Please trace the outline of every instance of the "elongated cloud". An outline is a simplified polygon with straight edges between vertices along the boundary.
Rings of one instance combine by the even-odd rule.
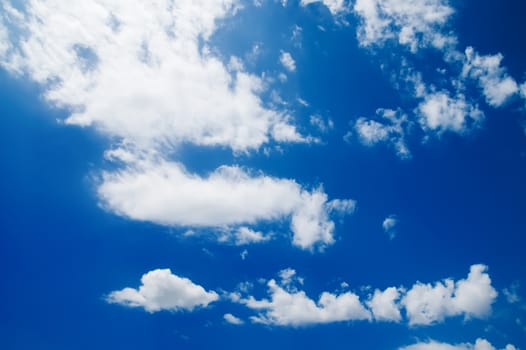
[[[456,281],[448,279],[430,284],[416,283],[409,289],[402,287],[389,287],[384,290],[377,289],[371,294],[362,296],[350,291],[335,293],[324,291],[315,300],[297,286],[303,284],[303,279],[296,276],[295,270],[289,268],[280,272],[281,282],[272,279],[267,282],[268,298],[258,299],[250,295],[242,296],[246,291],[233,294],[233,299],[258,313],[250,319],[254,322],[280,326],[299,326],[346,321],[402,322],[405,318],[410,326],[418,325],[428,326],[441,321],[448,317],[462,316],[466,319],[475,318],[484,318],[490,314],[492,305],[498,295],[493,287],[485,265],[472,265],[467,278]]]
[[[218,294],[212,291],[207,291],[201,286],[195,284],[187,278],[183,278],[174,274],[168,269],[158,269],[149,272],[142,276],[141,281],[141,285],[138,289],[130,288],[125,288],[121,290],[110,293],[107,299],[108,302],[119,304],[130,307],[140,307],[149,312],[155,312],[163,310],[174,311],[178,311],[182,310],[191,311],[198,307],[206,307],[211,303],[219,299]]]
[[[147,163],[118,172],[106,172],[98,189],[103,206],[112,211],[135,220],[147,221],[169,226],[212,227],[239,226],[285,219],[290,219],[294,245],[304,249],[322,248],[333,243],[334,223],[330,218],[331,213],[350,213],[354,210],[355,202],[351,200],[329,200],[326,194],[319,188],[309,192],[292,180],[279,179],[259,174],[251,174],[239,167],[220,167],[205,178],[187,172],[181,164],[164,161],[152,163]],[[236,241],[241,244],[265,240],[264,236],[241,226],[236,232]]]

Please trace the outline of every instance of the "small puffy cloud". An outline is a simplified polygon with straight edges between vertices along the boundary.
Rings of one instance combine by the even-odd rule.
[[[239,318],[235,316],[230,313],[228,313],[223,316],[223,317],[225,321],[231,324],[236,325],[240,325],[244,324],[244,321]]]
[[[501,66],[503,57],[501,54],[491,55],[479,55],[472,47],[468,47],[465,51],[466,60],[463,69],[463,76],[472,78],[478,80],[480,86],[488,104],[494,107],[498,107],[504,104],[513,96],[519,92],[519,87],[515,80],[508,75],[505,68]]]
[[[497,350],[490,342],[485,339],[480,338],[476,340],[475,344],[464,343],[455,345],[446,343],[442,343],[434,341],[422,342],[405,347],[399,348],[399,350]],[[516,346],[509,344],[503,350],[516,350]]]
[[[459,133],[465,132],[471,125],[475,125],[481,121],[484,116],[483,112],[479,110],[477,106],[470,104],[463,95],[459,93],[452,97],[445,91],[426,94],[423,101],[419,105],[416,111],[420,118],[420,123],[424,129],[436,131],[438,134],[448,131]]]
[[[354,12],[360,20],[357,36],[361,46],[382,46],[387,40],[392,40],[403,46],[407,46],[414,53],[420,48],[429,46],[442,49],[455,42],[455,38],[447,32],[446,25],[454,11],[447,0],[356,0],[354,7]]]
[[[491,284],[491,280],[487,272],[487,266],[479,264],[471,266],[467,279],[462,279],[456,282],[451,279],[447,279],[442,282],[436,282],[434,285],[417,282],[412,288],[407,291],[401,302],[405,308],[410,325],[427,325],[442,321],[447,317],[463,315],[466,318],[485,318],[491,311],[491,307],[495,300],[498,294]]]
[[[400,322],[402,318],[400,311],[400,306],[398,302],[400,298],[401,294],[399,289],[394,287],[389,287],[383,291],[375,290],[374,293],[366,303],[372,312],[373,316],[376,321],[385,321]]]
[[[300,4],[302,5],[300,6],[306,6],[313,3],[321,3],[327,7],[331,13],[331,14],[336,15],[343,13],[344,13],[348,10],[348,6],[346,4],[345,0],[301,0]]]
[[[397,219],[396,215],[391,215],[387,217],[386,217],[382,223],[382,226],[385,232],[389,235],[390,239],[395,239],[393,238],[397,235],[396,234],[395,228],[398,223],[398,219]]]
[[[303,283],[303,278],[297,276],[297,274],[295,270],[291,268],[281,270],[278,274],[279,278],[280,277],[282,287],[283,286],[292,287],[294,283],[304,284]]]
[[[255,243],[260,243],[268,241],[271,238],[268,236],[266,236],[262,233],[258,231],[255,231],[247,227],[239,227],[235,234],[235,245],[245,245]]]
[[[370,146],[383,142],[387,143],[394,147],[398,155],[402,158],[409,158],[411,154],[406,144],[405,137],[406,129],[409,124],[407,116],[399,110],[383,109],[377,109],[376,114],[377,120],[361,117],[355,122],[354,127],[355,132],[357,133],[362,144]],[[348,134],[345,139],[349,139],[352,135]]]
[[[358,320],[371,320],[370,312],[362,305],[357,295],[349,292],[338,295],[324,291],[316,301],[308,297],[304,291],[299,291],[295,289],[287,290],[288,286],[280,286],[275,280],[271,280],[267,283],[270,299],[257,300],[251,296],[245,299],[240,299],[240,302],[244,304],[249,308],[260,312],[258,315],[251,318],[252,322],[282,326],[302,326],[325,323]]]
[[[138,289],[130,288],[125,288],[121,290],[111,292],[107,298],[107,302],[119,304],[130,307],[140,307],[151,313],[163,310],[174,311],[185,310],[190,311],[198,307],[205,307],[220,298],[215,291],[206,291],[202,286],[195,284],[190,280],[173,274],[170,269],[157,269],[144,274],[141,279],[141,285]]]
[[[293,237],[293,244],[301,248],[311,250],[332,244],[335,225],[330,216],[338,213],[343,214],[351,213],[356,203],[351,200],[330,200],[321,188],[310,191],[305,190],[293,180],[280,179],[260,174],[251,174],[239,167],[224,166],[217,169],[206,177],[201,177],[187,172],[181,164],[159,160],[152,162],[148,160],[130,166],[120,171],[104,173],[98,191],[102,206],[111,212],[136,220],[147,221],[162,225],[199,228],[204,227],[221,229],[225,227],[238,228],[234,239],[241,244],[257,241],[263,241],[269,238],[246,227],[247,225],[290,218]]]
[[[289,52],[281,51],[280,58],[280,62],[288,71],[293,72],[296,70],[296,63]]]

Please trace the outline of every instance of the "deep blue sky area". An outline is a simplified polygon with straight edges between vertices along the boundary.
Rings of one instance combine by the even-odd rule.
[[[143,220],[104,203],[100,190],[106,174],[135,168],[136,164],[114,163],[103,156],[107,150],[121,147],[125,138],[111,127],[69,125],[63,122],[77,109],[91,111],[92,97],[104,100],[96,111],[116,111],[110,118],[125,110],[123,92],[109,90],[81,101],[54,103],[46,95],[60,79],[77,79],[68,74],[39,81],[34,72],[53,59],[32,60],[14,34],[37,35],[29,21],[35,0],[25,4],[26,21],[16,22],[5,5],[0,6],[0,29],[5,26],[11,34],[0,41],[0,349],[315,349],[389,349],[434,350],[432,341],[451,344],[453,350],[485,350],[473,345],[478,338],[487,340],[497,349],[526,349],[526,122],[525,99],[518,90],[497,108],[488,104],[476,78],[465,78],[463,95],[485,114],[477,125],[460,130],[427,130],[418,109],[425,98],[404,87],[401,60],[411,61],[413,71],[423,72],[428,94],[444,90],[456,97],[451,81],[458,81],[463,61],[448,63],[443,58],[445,50],[422,46],[415,54],[391,38],[367,46],[357,37],[364,20],[354,8],[356,1],[342,1],[343,9],[331,11],[320,0],[304,6],[298,1],[243,1],[243,8],[223,16],[206,42],[212,55],[226,68],[232,55],[240,58],[246,73],[262,78],[263,89],[252,91],[266,110],[286,114],[300,135],[316,136],[316,141],[292,142],[271,139],[252,150],[237,152],[227,144],[208,146],[175,137],[171,147],[154,148],[165,161],[183,165],[192,176],[204,178],[220,166],[238,166],[250,175],[292,180],[305,194],[320,190],[331,200],[351,198],[357,202],[353,212],[342,215],[325,208],[334,227],[332,242],[321,249],[304,249],[294,244],[290,220],[295,211],[232,224],[190,225]],[[502,53],[500,76],[510,76],[519,87],[526,79],[526,3],[519,0],[491,1],[459,1],[431,0],[427,3],[446,4],[456,11],[439,30],[456,36],[458,53],[471,45],[481,56]],[[292,286],[279,282],[291,294],[303,292],[316,303],[321,293],[356,293],[371,316],[370,320],[343,319],[282,325],[267,309],[256,309],[231,299],[230,293],[272,300],[265,284],[289,267],[302,279]],[[414,284],[466,279],[472,265],[485,264],[495,293],[489,303],[491,309],[482,315],[442,308],[444,316],[428,324],[412,324],[403,297]],[[165,307],[157,310],[109,300],[112,292],[141,286],[141,275],[166,268],[219,297],[208,305]],[[360,117],[386,122],[374,114],[378,108],[400,109],[410,122],[404,126],[404,141],[412,155],[402,158],[395,149],[396,132],[370,143],[361,138],[356,122]],[[394,322],[381,322],[367,303],[375,289],[394,287],[401,288],[396,303],[402,318]],[[242,225],[272,236],[268,241],[241,245],[219,237],[231,234]],[[71,99],[87,95],[99,81],[88,87],[70,84]],[[154,208],[156,199],[133,196],[132,206]],[[295,62],[294,70],[279,61],[282,53],[289,53]],[[230,198],[216,199],[202,211],[230,203]],[[443,81],[425,74],[447,67]],[[167,288],[159,298],[185,299]],[[17,52],[22,63],[17,72],[9,61]],[[231,325],[223,315],[232,314],[244,323]],[[114,57],[100,50],[100,67]],[[328,127],[317,129],[311,117],[319,117]],[[391,215],[395,228],[385,229],[381,224]],[[252,316],[267,315],[267,324],[253,322]],[[247,199],[240,206],[256,206],[259,199]],[[191,121],[200,116],[192,111],[183,118]],[[410,1],[390,0],[395,8]],[[163,105],[160,113],[180,110]],[[54,52],[44,43],[42,52]],[[251,282],[247,292],[240,283]],[[170,204],[160,205],[161,210],[170,210]],[[172,102],[170,87],[164,91]],[[220,106],[209,107],[212,115]],[[148,166],[157,166],[153,156]],[[214,190],[206,186],[196,192]],[[3,43],[11,45],[3,52]]]

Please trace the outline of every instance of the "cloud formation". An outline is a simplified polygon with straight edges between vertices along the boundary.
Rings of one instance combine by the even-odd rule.
[[[209,177],[201,177],[187,172],[181,164],[171,159],[174,149],[183,144],[229,148],[236,154],[259,150],[263,144],[309,142],[311,138],[300,136],[289,112],[265,105],[262,97],[267,85],[262,78],[245,71],[240,59],[232,56],[227,64],[210,43],[210,38],[225,19],[235,15],[241,5],[235,0],[183,0],[179,1],[155,0],[147,6],[139,0],[120,2],[108,0],[81,3],[52,0],[37,1],[31,0],[19,11],[3,1],[0,19],[0,61],[3,68],[15,74],[25,74],[43,87],[45,101],[70,113],[64,123],[85,127],[92,126],[117,144],[117,148],[107,152],[109,160],[118,160],[119,169],[102,173],[97,192],[103,207],[117,214],[133,219],[171,226],[209,227],[237,231],[237,242],[241,244],[264,240],[244,225],[290,218],[295,245],[305,249],[321,248],[333,242],[334,223],[329,219],[331,212],[351,212],[355,202],[348,200],[342,208],[336,208],[321,189],[307,191],[292,180],[280,179],[251,173],[235,166],[224,166],[210,172]],[[290,53],[282,52],[282,62],[291,72],[296,68]]]
[[[401,158],[410,158],[411,154],[406,144],[405,137],[406,130],[409,123],[407,115],[398,110],[384,109],[377,109],[376,114],[377,120],[363,117],[358,118],[354,124],[354,128],[359,137],[360,141],[365,145],[370,146],[383,142],[390,144]],[[348,133],[344,138],[349,139],[353,135]]]
[[[490,314],[492,305],[496,299],[498,293],[493,287],[485,265],[478,264],[471,266],[467,279],[463,279],[456,281],[449,279],[433,284],[425,284],[418,282],[406,293],[401,302],[401,304],[405,307],[408,320],[410,325],[427,325],[442,321],[447,317],[463,315],[466,319],[473,318],[484,318]]]
[[[365,47],[383,45],[386,41],[391,40],[410,49],[410,51],[415,52],[424,47],[433,47],[441,49],[455,42],[455,38],[445,31],[446,24],[454,12],[453,8],[449,6],[448,0],[357,0],[353,9],[360,22],[357,35],[360,44]]]
[[[339,213],[348,214],[354,210],[355,202],[351,200],[329,200],[326,194],[320,188],[310,191],[305,190],[293,180],[280,179],[260,174],[251,174],[238,166],[222,166],[204,178],[187,172],[182,165],[174,162],[158,161],[154,163],[147,162],[119,171],[105,172],[97,192],[104,207],[118,214],[135,220],[146,221],[168,226],[209,227],[242,226],[235,230],[235,240],[240,244],[266,240],[263,236],[244,226],[264,221],[268,222],[279,220],[290,219],[294,245],[304,249],[322,248],[333,243],[334,223],[330,218],[331,214]]]
[[[428,326],[442,321],[448,317],[462,316],[466,319],[475,318],[484,318],[490,314],[492,305],[498,295],[493,287],[485,265],[472,265],[467,278],[456,281],[447,279],[430,284],[416,283],[409,289],[402,287],[389,287],[384,290],[375,289],[372,294],[361,296],[350,291],[335,293],[323,291],[317,299],[310,298],[306,292],[298,288],[303,284],[303,279],[297,277],[295,269],[285,269],[280,272],[281,282],[272,279],[267,282],[268,298],[258,299],[250,295],[246,295],[246,290],[233,294],[233,300],[257,312],[257,315],[251,317],[252,322],[281,326],[299,326],[346,321],[402,322],[406,318],[409,325]]]
[[[195,284],[190,280],[173,274],[170,269],[156,269],[143,275],[141,279],[141,285],[138,289],[130,288],[125,288],[121,290],[111,292],[107,298],[107,302],[119,304],[129,307],[140,307],[150,313],[164,310],[171,311],[178,311],[182,310],[191,311],[198,307],[206,307],[211,303],[216,301],[220,298],[217,293],[213,291],[206,291],[202,286]]]

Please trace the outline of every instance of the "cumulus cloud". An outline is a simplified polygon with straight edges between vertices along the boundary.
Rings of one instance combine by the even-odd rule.
[[[333,15],[337,15],[343,13],[344,13],[348,10],[348,6],[346,4],[345,0],[301,0],[300,4],[302,5],[300,6],[306,6],[313,3],[321,3],[326,6]]]
[[[255,243],[260,243],[268,241],[270,238],[270,236],[266,236],[261,232],[253,230],[247,227],[240,227],[236,230],[235,237],[235,245],[245,245]]]
[[[455,43],[456,39],[446,31],[446,24],[454,12],[447,0],[356,0],[354,7],[354,11],[360,22],[357,35],[361,46],[380,46],[389,40],[393,40],[399,44],[408,47],[413,53],[423,47],[433,47],[440,49]]]
[[[476,106],[467,101],[464,95],[460,93],[452,96],[446,91],[442,91],[427,94],[424,99],[417,108],[416,112],[420,118],[420,123],[425,130],[432,130],[440,134],[446,131],[450,131],[458,133],[462,133],[468,130],[471,126],[476,125],[483,119],[484,115],[482,111]]]
[[[455,345],[446,343],[442,343],[434,341],[422,342],[405,347],[399,348],[399,350],[497,350],[490,342],[485,339],[480,338],[476,340],[475,344],[464,343]],[[516,350],[516,346],[509,344],[502,350]]]
[[[394,287],[390,287],[381,292],[378,288],[366,303],[370,309],[376,321],[385,321],[400,322],[402,318],[400,311],[400,306],[398,302],[402,293],[399,292],[404,291]]]
[[[235,238],[240,244],[267,239],[263,235],[245,226],[262,221],[282,220],[290,217],[294,244],[304,249],[322,248],[333,243],[334,223],[330,218],[331,214],[352,212],[355,204],[352,200],[329,200],[321,188],[310,191],[305,190],[293,180],[280,179],[260,174],[251,174],[238,166],[222,166],[204,178],[187,172],[181,164],[167,161],[157,161],[153,163],[147,162],[120,171],[104,173],[98,189],[98,194],[104,207],[118,214],[135,220],[148,221],[167,226],[212,227],[239,226]]]
[[[257,299],[244,290],[239,293],[233,293],[231,298],[234,302],[241,303],[258,313],[251,318],[252,322],[281,326],[298,326],[345,321],[351,321],[402,322],[405,318],[411,326],[416,325],[427,326],[442,321],[447,317],[463,316],[467,319],[474,318],[485,318],[491,311],[491,306],[497,297],[497,293],[492,285],[485,265],[472,265],[467,278],[456,281],[448,279],[430,284],[416,283],[409,289],[402,287],[389,287],[383,290],[375,289],[372,294],[361,296],[350,291],[341,293],[322,292],[317,300],[310,297],[301,288],[305,282],[299,277],[294,269],[288,268],[279,272],[279,281],[272,279],[267,282],[268,298]]]
[[[468,47],[465,51],[466,60],[463,69],[463,76],[472,78],[478,80],[480,86],[486,99],[487,103],[494,107],[498,107],[504,104],[513,96],[519,92],[519,87],[515,80],[508,75],[505,68],[501,66],[503,57],[501,54],[491,55],[479,55],[472,47]]]
[[[229,313],[228,313],[223,316],[223,317],[225,321],[231,324],[236,325],[240,325],[244,324],[244,321],[237,317]]]
[[[360,140],[364,145],[371,146],[383,142],[387,143],[394,147],[400,158],[409,158],[411,154],[406,144],[405,137],[406,130],[409,124],[407,115],[400,110],[382,109],[377,109],[376,114],[377,120],[362,117],[358,118],[354,125],[354,129],[358,135]],[[345,138],[350,140],[351,134],[347,134]]]
[[[282,51],[280,55],[280,62],[288,71],[293,72],[296,70],[296,63],[295,61],[289,52]]]
[[[285,326],[301,326],[324,323],[357,320],[369,320],[371,316],[361,303],[358,296],[350,292],[337,295],[324,291],[316,301],[308,297],[304,291],[290,290],[286,290],[287,287],[278,285],[276,281],[272,279],[267,283],[270,299],[257,300],[252,297],[239,300],[249,308],[254,310],[261,311],[258,315],[251,318],[252,322],[274,325]]]
[[[111,292],[107,298],[107,302],[119,304],[130,307],[140,307],[151,313],[163,310],[174,311],[178,311],[182,310],[191,311],[198,307],[206,307],[211,303],[219,299],[218,293],[211,291],[206,291],[202,286],[195,284],[190,280],[173,274],[170,269],[156,269],[143,275],[141,279],[141,285],[138,289],[130,288],[125,288],[121,290]]]
[[[467,279],[462,279],[456,282],[451,279],[447,279],[441,282],[437,282],[433,285],[429,283],[425,284],[418,282],[410,289],[406,293],[401,302],[405,308],[410,325],[427,325],[442,321],[447,317],[463,315],[466,318],[485,318],[491,311],[491,307],[495,300],[498,294],[491,284],[491,280],[487,272],[487,266],[479,264],[471,266]]]

